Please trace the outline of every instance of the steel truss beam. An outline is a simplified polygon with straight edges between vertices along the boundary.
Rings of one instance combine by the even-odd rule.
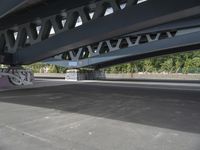
[[[51,16],[57,14],[62,13],[62,11],[66,11],[88,4],[92,1],[95,2],[92,0],[75,0],[71,1],[63,0],[26,0],[27,2],[25,6],[23,5],[19,11],[16,11],[1,19],[0,20],[0,30],[3,30],[17,25],[24,24],[28,22],[30,22],[39,18],[43,18]],[[1,1],[0,4],[1,6]],[[4,0],[6,1],[8,0]]]
[[[67,52],[61,55],[56,56],[43,62],[53,64],[69,68],[78,68],[92,66],[96,66],[94,67],[112,64],[116,64],[121,63],[122,59],[125,62],[136,58],[140,55],[143,56],[140,58],[150,57],[153,51],[157,55],[162,55],[167,52],[171,53],[175,53],[179,51],[189,50],[182,47],[184,47],[178,43],[174,43],[173,48],[170,49],[170,45],[164,49],[165,44],[166,40],[177,42],[182,38],[184,43],[187,36],[190,43],[191,43],[191,34],[196,34],[196,32],[200,32],[200,26],[199,28],[195,28],[176,31],[166,32],[161,32],[150,34],[134,35],[130,35],[116,39],[109,40],[79,48],[79,49]],[[159,48],[154,46],[156,41],[156,45],[160,43]],[[174,50],[174,47],[180,48],[180,49]],[[190,50],[194,50],[191,44],[191,48]],[[141,50],[139,55],[137,50]],[[196,39],[199,43],[200,43],[200,40]],[[145,52],[141,49],[145,48]],[[148,50],[146,47],[147,44]],[[186,45],[189,43],[185,43]]]
[[[81,13],[83,16],[83,21],[85,24],[78,28],[72,29],[74,26],[74,16],[67,26],[68,30],[59,34],[40,43],[35,44],[31,47],[27,47],[26,50],[17,51],[15,55],[15,59],[14,63],[17,64],[26,63],[30,63],[64,52],[64,51],[76,48],[99,41],[135,31],[140,30],[160,24],[169,22],[200,14],[200,1],[196,0],[188,1],[174,0],[164,1],[157,0],[153,0],[143,4],[130,7],[122,11],[109,16],[94,20],[95,21],[88,22],[87,17],[87,13]],[[94,19],[97,16],[102,15],[102,11],[99,10],[103,7],[99,7],[94,15]],[[111,6],[115,4],[110,3]],[[45,45],[45,48],[42,47]]]
[[[197,33],[191,33],[186,35],[178,36],[176,37],[154,42],[142,45],[143,46],[137,46],[133,48],[128,48],[124,49],[121,51],[117,52],[117,51],[112,53],[103,55],[98,58],[92,58],[89,62],[89,63],[94,65],[95,68],[100,68],[110,66],[117,64],[128,62],[130,61],[142,59],[152,57],[180,52],[196,50],[198,50],[200,46],[200,39],[199,41],[200,36],[200,32],[195,32]],[[104,61],[101,61],[102,58],[104,58]],[[107,61],[105,59],[106,57]]]
[[[124,36],[119,38],[115,38],[110,40],[102,41],[101,42],[90,45],[85,46],[74,50],[68,51],[60,55],[54,57],[55,61],[57,59],[72,61],[77,61],[77,62],[82,60],[101,55],[126,48],[129,47],[133,47],[137,45],[140,45],[156,41],[160,40],[174,37],[176,35],[176,31],[170,31],[168,32],[161,32],[150,34],[152,33],[146,34],[142,34],[138,35],[136,34]]]
[[[135,1],[131,0],[127,2],[131,4],[128,8],[121,11],[120,5],[115,1],[107,0],[98,2],[94,5],[85,6],[65,12],[49,17],[22,25],[15,28],[8,29],[0,33],[2,49],[0,51],[13,54],[13,60],[12,64],[27,64],[47,58],[69,50],[93,43],[125,34],[152,27],[158,25],[194,16],[200,14],[200,0],[194,0],[187,1],[177,0],[171,0],[165,1],[155,0],[151,0],[139,5],[135,5]],[[107,8],[112,8],[114,12],[113,14],[105,17],[105,12]],[[82,21],[82,25],[79,27],[75,26],[79,17]],[[53,28],[55,32],[55,36],[50,36],[50,30]],[[93,13],[93,17],[91,18],[91,13]],[[64,20],[66,23],[62,24]]]
[[[37,20],[11,28],[1,31],[0,32],[0,41],[1,45],[0,49],[0,53],[7,53],[14,54],[17,50],[24,49],[33,45],[37,43],[41,43],[45,40],[51,37],[52,37],[52,33],[50,36],[50,31],[54,30],[54,35],[58,35],[58,34],[66,31],[71,30],[77,27],[76,24],[78,20],[81,20],[82,24],[84,24],[90,21],[92,21],[98,18],[104,17],[107,10],[107,9],[111,8],[115,12],[122,9],[121,6],[123,3],[110,0],[104,0],[100,1],[93,4],[80,7],[70,10],[65,10],[61,13],[50,16],[46,18],[41,18]],[[137,4],[138,0],[127,0],[126,7]],[[9,60],[6,59],[2,60],[4,61],[4,62]]]

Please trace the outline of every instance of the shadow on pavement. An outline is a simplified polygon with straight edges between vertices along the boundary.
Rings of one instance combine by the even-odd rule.
[[[200,133],[200,94],[198,91],[182,90],[170,90],[145,88],[127,87],[113,86],[109,86],[86,84],[74,84],[70,85],[66,85],[54,87],[50,87],[30,89],[24,89],[12,91],[8,91],[0,93],[0,101],[3,102],[10,103],[55,109],[63,111],[89,115],[128,122],[136,123],[164,128],[165,128],[194,133]]]

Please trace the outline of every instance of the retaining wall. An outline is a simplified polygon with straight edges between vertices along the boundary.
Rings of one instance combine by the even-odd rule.
[[[95,74],[93,73],[82,73],[81,76],[83,80],[85,75],[85,79],[149,79],[168,80],[200,80],[200,74],[163,74],[149,73],[145,73],[127,74],[111,74],[100,72],[96,72]],[[58,74],[52,73],[54,74],[48,73],[37,73],[33,75],[37,78],[37,77],[42,78],[57,78],[64,79],[66,74]]]
[[[8,77],[1,77],[0,75],[0,88],[4,88],[12,86],[8,79]]]

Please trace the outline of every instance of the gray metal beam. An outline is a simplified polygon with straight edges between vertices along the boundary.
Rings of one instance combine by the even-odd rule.
[[[200,14],[200,0],[181,1],[183,0],[170,0],[166,1],[154,0],[149,0],[149,1],[140,5],[132,6],[122,11],[117,12],[111,15],[89,22],[86,24],[79,27],[59,34],[53,37],[31,46],[21,50],[17,51],[14,55],[14,59],[13,64],[27,64],[35,62],[61,53],[67,50],[75,49],[76,48],[96,42],[125,34],[136,31],[162,24],[167,23],[181,19],[194,16]]]
[[[152,33],[164,31],[179,30],[189,28],[199,27],[200,25],[200,17],[198,14],[198,16],[186,18],[187,19],[183,19],[168,23],[159,25],[160,26],[157,26],[143,30],[132,33],[129,35],[136,35],[141,34]]]
[[[39,18],[43,18],[59,13],[61,13],[62,10],[68,10],[82,6],[83,6],[91,2],[93,0],[81,0],[83,1],[77,0],[70,1],[68,0],[28,0],[28,7],[30,7],[31,8],[21,10],[21,11],[16,12],[2,19],[0,17],[0,30],[3,30],[9,28],[7,27],[11,27],[29,22],[35,20]],[[36,3],[35,1],[44,1],[44,3],[40,3],[35,6],[31,7],[29,5],[30,2],[29,1],[33,1],[32,3]],[[7,2],[7,0],[2,0],[5,1]],[[15,1],[13,0],[8,0],[11,1]],[[1,1],[0,4],[1,6]]]
[[[0,19],[6,15],[10,13],[15,10],[21,6],[26,3],[27,0],[1,0],[0,3]]]
[[[78,68],[92,66],[96,68],[108,66],[115,64],[115,65],[118,64],[134,60],[142,59],[150,57],[163,55],[165,54],[169,54],[173,53],[199,49],[200,45],[200,32],[196,32],[188,34],[179,36],[159,41],[156,41],[145,44],[138,45],[131,47],[126,48],[111,52],[97,56],[86,59],[80,60],[76,62],[71,61],[50,59],[46,61],[45,62],[45,63],[58,65],[61,66],[66,67],[66,66],[74,68]],[[74,66],[72,66],[72,63],[74,63]]]
[[[98,58],[92,58],[88,60],[88,64],[90,64],[98,68],[98,67],[102,68],[103,67],[114,65],[131,61],[141,59],[158,56],[167,54],[171,54],[179,52],[190,51],[195,50],[199,50],[200,46],[200,32],[195,32],[197,33],[192,33],[172,38],[145,44],[143,45],[139,45],[132,48],[128,48],[117,51],[102,55]]]

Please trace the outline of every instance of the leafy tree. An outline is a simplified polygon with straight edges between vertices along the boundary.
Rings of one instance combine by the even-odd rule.
[[[108,73],[127,73],[148,72],[156,72],[161,73],[159,72],[178,73],[200,73],[200,50],[196,51],[193,51],[168,55],[151,58],[146,59],[142,60],[133,61],[129,63],[117,65],[103,69]],[[33,70],[33,72],[45,72],[47,71],[51,73],[65,73],[67,69],[67,68],[57,66],[53,65],[49,65],[40,63],[36,63],[25,67],[27,67]]]
[[[173,59],[172,58],[165,60],[161,65],[161,69],[164,73],[165,72],[171,73],[173,69],[174,65],[173,67]]]
[[[145,72],[153,72],[154,70],[154,69],[151,59],[145,59],[144,62],[144,67],[143,65],[144,71]]]

